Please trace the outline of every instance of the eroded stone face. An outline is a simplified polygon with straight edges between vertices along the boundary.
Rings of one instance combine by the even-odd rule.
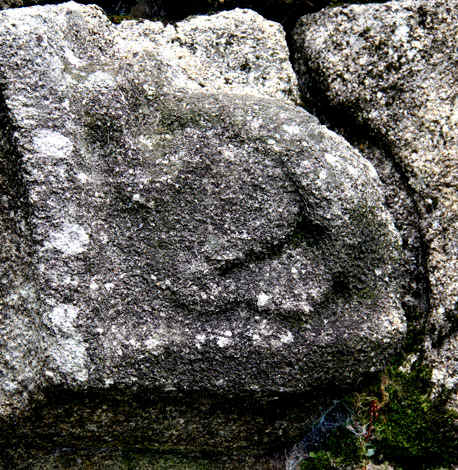
[[[228,94],[189,93],[185,95],[161,89],[153,91],[154,81],[147,89],[126,75],[110,89],[86,88],[83,102],[75,101],[75,112],[80,114],[78,135],[85,145],[71,160],[76,189],[68,203],[73,214],[47,234],[41,250],[42,276],[51,287],[46,301],[65,319],[57,322],[55,330],[68,335],[77,317],[82,333],[72,335],[72,340],[61,342],[45,372],[56,384],[71,374],[75,383],[86,377],[89,384],[140,380],[148,369],[147,383],[173,388],[202,387],[219,390],[241,388],[302,390],[326,381],[333,368],[336,354],[360,348],[365,364],[355,365],[357,372],[381,361],[370,357],[370,343],[399,341],[404,330],[403,318],[390,282],[396,282],[393,270],[397,257],[397,235],[381,203],[374,169],[346,144],[305,112],[279,101]],[[311,368],[301,364],[312,344],[319,354]],[[194,367],[203,370],[218,363],[211,376],[196,374]],[[288,370],[282,363],[288,360],[299,364]],[[62,140],[49,132],[50,144]],[[50,180],[62,170],[54,168]],[[90,373],[80,368],[87,363]]]
[[[452,338],[456,333],[456,314],[458,302],[458,262],[456,240],[458,203],[456,187],[458,146],[456,137],[458,128],[456,89],[455,45],[457,34],[457,2],[444,0],[418,1],[405,0],[378,5],[357,6],[320,12],[300,19],[295,32],[296,53],[295,64],[304,94],[320,83],[323,99],[333,106],[351,113],[381,141],[385,142],[408,180],[420,210],[421,226],[427,248],[427,264],[431,294],[427,330],[429,338],[425,345],[436,375],[443,377],[444,369],[440,356],[449,357],[448,346],[441,352],[441,343],[453,344]],[[456,367],[452,360],[448,360],[450,377],[439,380],[449,389]]]
[[[69,388],[122,386],[241,392],[302,391],[329,383],[344,384],[382,366],[398,346],[406,329],[398,297],[399,237],[383,204],[375,169],[342,139],[319,124],[316,119],[267,87],[254,94],[245,76],[225,88],[218,80],[214,89],[207,73],[205,87],[196,85],[196,77],[186,78],[185,69],[155,51],[172,32],[158,24],[146,23],[143,53],[127,42],[129,23],[120,30],[110,26],[98,9],[70,3],[56,7],[34,7],[20,23],[15,12],[1,13],[4,55],[9,59],[2,66],[7,117],[16,127],[14,144],[23,164],[15,170],[24,182],[32,249],[33,284],[38,294],[37,332],[44,344],[40,381]],[[10,319],[9,330],[15,332],[16,323]],[[232,18],[251,13],[235,11]],[[256,72],[256,54],[253,50],[253,68]],[[177,85],[170,70],[177,70]],[[20,68],[23,79],[15,79]]]
[[[365,123],[389,142],[393,153],[408,176],[410,184],[417,194],[423,218],[423,226],[429,248],[430,279],[432,290],[432,311],[431,326],[434,338],[449,331],[456,313],[457,291],[456,265],[457,261],[455,242],[457,203],[455,185],[456,180],[457,130],[456,98],[453,91],[456,87],[453,53],[457,27],[456,2],[441,0],[415,2],[408,0],[373,6],[355,6],[318,13],[304,18],[299,22],[296,32],[297,53],[296,62],[305,92],[313,76],[328,84],[326,95],[330,102],[343,108],[354,109],[359,120]]]

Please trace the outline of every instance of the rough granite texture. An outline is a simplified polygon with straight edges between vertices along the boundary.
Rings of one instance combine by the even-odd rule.
[[[269,21],[252,11],[238,9],[209,16],[197,16],[173,25],[164,26],[161,22],[151,22],[123,21],[117,28],[113,39],[119,52],[118,61],[133,61],[139,64],[153,60],[167,65],[163,71],[168,80],[173,81],[173,86],[198,91],[208,90],[214,92],[232,90],[239,93],[283,99],[296,104],[300,102],[297,79],[292,69],[283,29],[278,23]]]
[[[432,393],[436,396],[444,389],[454,391],[448,403],[448,407],[458,412],[458,397],[456,392],[458,385],[458,334],[454,333],[450,337],[446,338],[442,345],[438,348],[430,348],[428,356],[429,362],[434,366],[431,379],[435,386]]]
[[[148,22],[112,26],[98,7],[69,4],[0,12],[2,130],[1,137],[2,231],[2,301],[1,412],[4,416],[26,405],[25,391],[43,386],[80,392],[89,388],[99,394],[109,387],[157,388],[167,393],[205,390],[217,393],[301,392],[332,383],[333,387],[357,381],[364,373],[382,368],[405,334],[406,326],[399,298],[400,237],[384,204],[376,171],[346,141],[319,124],[317,119],[295,105],[294,76],[286,62],[287,52],[280,28],[243,9],[206,19],[192,19],[174,27]],[[231,44],[224,26],[241,28]],[[243,24],[258,31],[253,35],[243,34]]]
[[[396,162],[400,165],[414,191],[421,214],[422,229],[428,248],[428,264],[431,289],[431,311],[428,328],[429,338],[426,345],[437,377],[441,376],[441,383],[456,389],[456,349],[450,355],[450,345],[457,341],[446,340],[444,355],[453,359],[444,365],[441,361],[440,343],[457,329],[458,265],[457,231],[458,227],[457,160],[458,103],[457,99],[456,46],[458,27],[458,2],[446,0],[408,0],[380,5],[362,6],[357,5],[323,11],[301,18],[294,33],[295,49],[295,66],[306,101],[313,101],[313,97],[307,94],[308,90],[319,90],[331,107],[350,113],[388,147]]]

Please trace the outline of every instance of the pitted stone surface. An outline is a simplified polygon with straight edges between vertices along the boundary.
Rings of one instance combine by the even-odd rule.
[[[20,246],[31,245],[22,259],[29,277],[26,283],[18,274],[2,272],[2,281],[22,293],[30,284],[36,298],[33,307],[12,297],[9,308],[26,319],[34,318],[34,333],[44,348],[15,358],[8,354],[21,338],[22,324],[10,317],[5,328],[1,369],[9,384],[16,380],[15,366],[29,372],[33,358],[41,361],[29,382],[79,390],[109,387],[158,387],[163,390],[210,390],[220,393],[302,391],[331,383],[339,385],[358,380],[365,372],[381,368],[399,345],[406,330],[398,293],[399,236],[385,207],[375,169],[343,139],[319,124],[317,119],[293,104],[293,82],[275,84],[275,71],[284,70],[286,50],[272,56],[248,45],[241,34],[234,44],[221,43],[221,23],[237,24],[250,18],[261,26],[259,16],[241,10],[222,15],[219,21],[194,19],[170,29],[157,23],[127,23],[119,28],[112,26],[97,7],[69,4],[0,13],[1,67],[3,119],[13,131],[2,135],[2,182],[9,190],[4,205],[12,208],[20,199],[23,211],[10,211],[5,220],[6,234]],[[202,70],[181,64],[172,35],[192,50],[190,61],[200,61]],[[20,405],[21,385],[4,391],[3,414]],[[215,58],[215,79],[208,71],[217,42],[229,65]],[[278,28],[267,23],[265,45],[281,40]],[[235,50],[243,50],[251,69],[245,71],[234,58]],[[210,28],[201,44],[195,44],[193,27]],[[14,226],[25,224],[23,240],[14,238]],[[232,75],[228,84],[220,77]],[[135,48],[142,34],[142,48]],[[270,78],[265,82],[256,70]]]
[[[302,88],[306,95],[312,83],[319,84],[324,96],[332,105],[350,112],[361,122],[368,125],[377,136],[388,143],[394,156],[401,165],[415,191],[422,214],[423,231],[429,248],[428,259],[431,289],[431,314],[429,330],[434,341],[455,329],[458,297],[458,252],[456,243],[458,203],[457,194],[457,124],[456,40],[458,31],[457,2],[445,0],[407,0],[367,6],[358,5],[328,10],[304,17],[299,22],[295,31],[296,54],[295,62]]]
[[[433,368],[432,373],[432,381],[434,384],[433,395],[437,397],[444,389],[451,394],[448,403],[448,407],[458,412],[458,334],[455,333],[446,339],[440,347],[432,348],[431,344],[427,344],[428,359]]]
[[[214,92],[220,90],[240,92],[240,86],[245,94],[261,95],[284,99],[296,103],[300,102],[296,76],[292,70],[284,32],[279,24],[265,19],[251,10],[236,9],[209,16],[199,16],[165,27],[161,23],[128,21],[122,22],[117,28],[116,42],[126,61],[139,55],[142,60],[158,59],[169,67],[163,71],[172,79],[175,86],[184,86],[197,90],[208,88]]]

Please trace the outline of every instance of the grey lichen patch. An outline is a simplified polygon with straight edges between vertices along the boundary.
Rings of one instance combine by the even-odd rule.
[[[68,304],[57,304],[44,316],[43,323],[52,330],[54,341],[50,337],[48,345],[48,367],[45,366],[45,377],[52,382],[59,382],[56,372],[68,377],[71,381],[82,382],[86,382],[88,378],[86,346],[82,336],[75,327],[79,310],[75,305]]]
[[[34,134],[33,141],[36,153],[44,158],[57,159],[66,159],[72,151],[73,145],[70,140],[61,134],[50,129],[41,129]]]
[[[53,248],[61,252],[63,255],[70,256],[79,254],[83,252],[88,248],[86,246],[89,242],[89,238],[87,233],[84,228],[77,224],[67,222],[62,225],[58,231],[50,233],[49,241],[45,242],[44,249]]]

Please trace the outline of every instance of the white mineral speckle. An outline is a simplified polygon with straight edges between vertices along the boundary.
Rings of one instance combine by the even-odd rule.
[[[139,143],[143,145],[148,148],[153,148],[156,143],[151,136],[145,135],[140,135],[138,138]]]
[[[49,241],[45,244],[45,248],[50,246],[60,251],[65,255],[70,256],[80,254],[86,250],[86,246],[89,242],[89,238],[84,228],[77,224],[73,223],[65,223],[61,226],[61,230],[50,234]]]
[[[269,321],[263,318],[258,324],[254,324],[246,333],[252,340],[255,345],[267,348],[280,348],[286,344],[290,344],[294,341],[294,337],[293,333],[273,323],[269,323]]]
[[[260,334],[265,335],[263,336],[268,336],[272,335],[273,331],[273,330],[272,326],[270,326],[267,320],[263,319],[260,324],[259,326],[259,330]]]
[[[412,60],[417,53],[418,52],[414,49],[411,49],[406,52],[406,54],[408,59],[411,60]]]
[[[360,173],[358,169],[352,165],[347,165],[347,170],[352,176],[356,178],[357,177],[361,174]]]
[[[432,376],[431,378],[433,383],[440,383],[451,382],[449,378],[447,376],[445,369],[434,368],[432,372]],[[449,383],[447,383],[448,387],[446,388],[451,388]]]
[[[222,150],[222,153],[224,157],[231,160],[234,159],[234,152],[232,148],[226,148]]]
[[[55,375],[52,371],[48,370],[45,370],[45,376],[53,380],[55,380]]]
[[[267,337],[272,335],[274,331],[273,327],[269,324],[267,320],[263,319],[248,332],[248,335],[251,336],[252,340],[256,343],[263,341],[265,342],[266,338]],[[256,319],[259,321],[259,317]]]
[[[69,156],[73,149],[73,143],[66,137],[59,133],[49,129],[42,129],[37,131],[33,139],[35,150],[42,156],[52,159],[65,158]]]
[[[68,61],[71,64],[75,66],[80,66],[84,64],[84,62],[77,57],[75,55],[72,50],[67,48],[65,51],[65,57]]]
[[[89,180],[89,178],[87,174],[83,173],[79,173],[75,176],[80,180],[80,182],[84,184],[88,182]]]
[[[294,337],[293,334],[289,331],[288,331],[285,333],[280,335],[280,342],[288,344],[294,341]]]
[[[115,81],[112,75],[102,71],[98,71],[93,73],[88,77],[88,81],[87,86],[92,86],[97,85],[105,87],[109,87],[115,84]]]
[[[398,26],[394,34],[394,39],[398,41],[407,41],[409,37],[409,27],[405,24]]]
[[[262,292],[258,295],[257,300],[257,304],[258,308],[262,308],[262,307],[266,306],[271,298],[272,297],[268,295],[263,292]]]
[[[149,338],[145,341],[145,345],[146,345],[148,349],[152,349],[156,347],[160,344],[160,340],[156,338]]]
[[[224,347],[229,346],[232,342],[233,341],[229,338],[224,336],[220,336],[217,341],[218,346],[220,347]]]
[[[341,163],[339,158],[329,153],[325,153],[325,155],[324,155],[327,162],[331,165],[336,166],[340,166],[340,162]]]
[[[197,348],[200,349],[205,342],[206,340],[206,335],[204,334],[199,334],[195,336],[196,342],[196,344],[195,342]]]
[[[64,341],[60,341],[58,345],[50,348],[50,356],[53,359],[59,370],[67,376],[79,382],[85,382],[88,378],[88,371],[85,365],[87,358],[86,349],[81,337],[75,338],[68,338]]]
[[[108,378],[104,380],[105,384],[105,387],[108,387],[114,384],[114,380],[112,378]]]
[[[282,129],[292,136],[297,135],[299,135],[301,132],[301,128],[298,126],[293,124],[289,125],[290,124],[284,124],[283,126],[282,124]]]
[[[325,169],[321,169],[319,175],[319,179],[322,180],[326,180],[326,179],[328,175],[327,176],[327,171]]]
[[[69,333],[69,334],[73,332],[73,321],[77,318],[78,312],[78,308],[70,304],[59,304],[48,314],[49,318],[54,326],[65,332]]]
[[[258,130],[262,125],[263,124],[262,120],[258,119],[253,119],[250,123],[250,125],[253,131],[258,131]]]

